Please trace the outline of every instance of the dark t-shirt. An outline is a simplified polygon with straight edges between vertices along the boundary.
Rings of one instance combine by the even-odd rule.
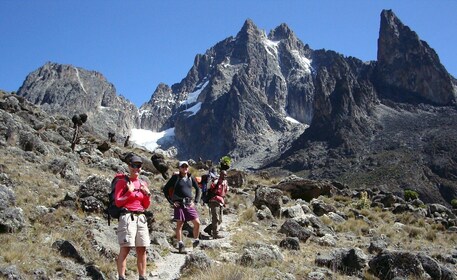
[[[166,197],[170,188],[174,187],[173,197],[169,198],[171,201],[181,201],[185,198],[192,198],[192,188],[196,189],[195,190],[195,197],[194,202],[198,203],[201,191],[194,177],[189,175],[182,177],[179,175],[173,175],[164,187],[163,191]]]

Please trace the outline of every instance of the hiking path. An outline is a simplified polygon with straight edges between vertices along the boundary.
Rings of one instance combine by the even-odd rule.
[[[161,259],[156,261],[156,269],[151,271],[148,279],[152,279],[171,280],[179,279],[180,275],[181,268],[184,266],[187,255],[190,254],[195,250],[202,250],[198,247],[193,249],[192,246],[186,246],[187,254],[178,253],[176,248],[174,248],[174,251],[165,256]],[[237,216],[234,214],[228,214],[224,216],[220,234],[222,235],[222,238],[216,239],[214,240],[202,234],[200,241],[200,247],[207,246],[211,247],[211,245],[229,243],[221,247],[230,246],[231,231],[237,220]],[[186,245],[191,241],[186,237],[184,237],[184,241]],[[205,225],[201,225],[201,233],[202,231]]]

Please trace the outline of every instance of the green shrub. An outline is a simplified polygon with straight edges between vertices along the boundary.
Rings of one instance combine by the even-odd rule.
[[[231,163],[231,158],[228,156],[223,156],[220,160],[220,162],[225,164],[230,165]]]
[[[228,156],[223,156],[220,160],[220,166],[221,170],[226,170],[230,168],[231,162],[231,158]]]
[[[407,201],[411,201],[419,198],[419,194],[415,191],[411,190],[405,190],[404,193],[404,199]]]

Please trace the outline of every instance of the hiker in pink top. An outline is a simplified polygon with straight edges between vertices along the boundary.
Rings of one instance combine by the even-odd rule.
[[[120,180],[116,183],[115,190],[115,205],[123,209],[119,221],[117,233],[120,250],[117,262],[117,267],[119,280],[125,280],[126,260],[132,246],[136,249],[138,271],[140,280],[146,279],[146,247],[150,245],[150,240],[146,217],[143,212],[150,206],[150,198],[151,194],[146,183],[138,178],[142,167],[142,159],[135,155],[130,158],[129,165],[129,180]]]

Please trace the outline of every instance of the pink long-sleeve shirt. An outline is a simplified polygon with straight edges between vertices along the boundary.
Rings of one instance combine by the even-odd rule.
[[[127,180],[118,180],[115,187],[115,192],[114,197],[116,206],[125,208],[131,211],[143,211],[147,209],[150,205],[151,201],[150,202],[150,197],[143,193],[140,189],[141,184],[148,186],[145,182],[139,179],[134,179],[130,178],[130,181],[134,184],[135,188],[134,191],[129,191],[127,187]]]

